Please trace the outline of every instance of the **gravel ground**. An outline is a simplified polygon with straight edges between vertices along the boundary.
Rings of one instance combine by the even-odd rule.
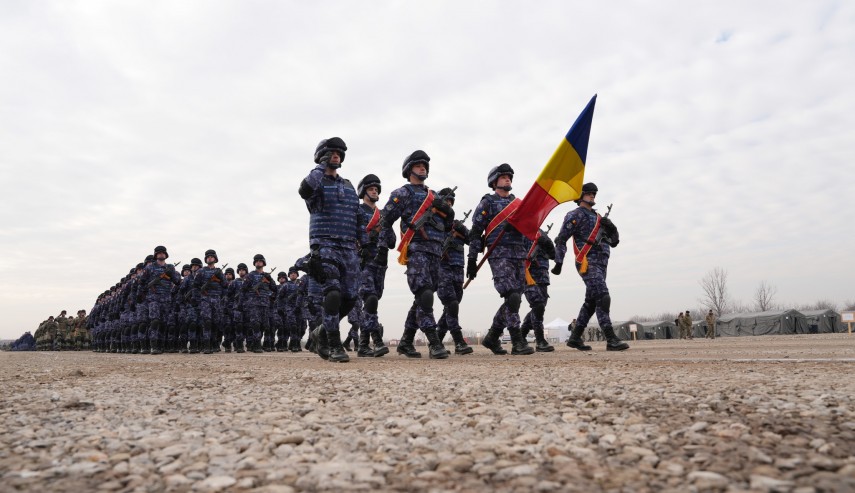
[[[347,364],[327,363],[308,353],[291,353],[138,356],[84,352],[0,354],[0,491],[240,491],[277,492],[334,490],[455,491],[767,491],[790,492],[855,491],[855,383],[855,337],[842,334],[683,341],[643,341],[622,353],[606,353],[603,343],[595,343],[593,352],[583,353],[561,346],[556,352],[519,357],[488,355],[486,350],[442,361],[408,360],[393,354],[379,359],[353,359]]]

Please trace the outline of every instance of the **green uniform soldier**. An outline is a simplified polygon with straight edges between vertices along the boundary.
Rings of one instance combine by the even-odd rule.
[[[54,350],[60,350],[67,349],[66,334],[68,326],[68,320],[66,316],[66,310],[62,310],[61,312],[54,320],[57,326],[54,341]]]
[[[683,319],[684,323],[686,327],[686,334],[688,339],[693,340],[692,329],[692,325],[693,321],[690,314],[690,310],[686,310]]]
[[[707,326],[707,330],[706,337],[711,339],[715,339],[715,328],[716,318],[712,310],[709,310],[708,314],[706,315],[705,320]]]

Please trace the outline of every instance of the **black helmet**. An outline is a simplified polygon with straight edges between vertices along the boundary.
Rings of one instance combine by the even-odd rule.
[[[156,246],[154,249],[154,256],[156,257],[158,253],[163,253],[167,256],[164,258],[169,258],[169,256],[167,250],[165,246]]]
[[[154,261],[154,256],[152,255],[147,255],[144,260],[144,263],[148,264]]]
[[[281,279],[289,277],[288,276],[288,274],[286,272],[282,271],[280,271],[277,276],[277,279]]]
[[[182,267],[182,274],[184,271],[188,271],[192,270],[190,264],[184,264]]]
[[[253,258],[253,264],[255,265],[256,262],[260,260],[261,261],[265,264],[263,265],[266,266],[267,265],[265,257],[261,254],[256,254]]]
[[[582,197],[587,193],[592,193],[596,194],[598,192],[598,188],[592,181],[587,183],[583,184],[580,196],[575,202],[578,204],[582,201]],[[594,204],[589,202],[585,202],[593,206]]]
[[[446,200],[455,201],[455,194],[454,192],[451,188],[447,187],[439,191],[439,196],[445,197]]]
[[[128,274],[129,275],[131,275],[135,273],[136,272],[136,268],[131,268]]]
[[[239,263],[237,267],[237,269],[238,271],[243,270],[248,272],[248,268],[246,264],[244,263]]]
[[[201,267],[203,264],[200,258],[194,258],[192,259],[191,260],[191,266],[197,266]]]
[[[135,268],[136,270],[140,270],[145,268],[145,264],[143,263],[138,263]]]
[[[288,272],[289,276],[292,272],[293,273],[299,274],[299,270],[296,265],[289,267]]]
[[[372,186],[376,186],[379,194],[381,190],[381,184],[380,180],[376,175],[372,174],[368,174],[358,183],[357,190],[358,197],[361,199],[365,196],[367,189]]]
[[[206,250],[204,257],[206,262],[207,262],[207,258],[212,255],[215,259],[215,263],[219,261],[216,253],[214,249],[208,249],[210,250]]]
[[[404,179],[409,179],[411,172],[412,166],[416,164],[421,163],[425,165],[426,171],[429,174],[429,164],[430,158],[423,150],[416,150],[404,160],[402,168],[402,175]]]
[[[235,274],[235,272],[233,268],[229,267],[225,269],[225,274],[231,274],[233,277]]]
[[[344,141],[338,137],[330,137],[332,138],[325,139],[321,141],[316,148],[314,156],[314,162],[318,164],[322,163],[327,164],[329,159],[328,153],[335,151],[339,152],[341,158],[339,162],[343,162],[345,158],[345,154],[347,147]]]
[[[496,189],[495,185],[498,179],[502,175],[510,175],[512,181],[513,180],[514,170],[508,163],[504,163],[491,169],[488,175],[488,187],[492,189]]]

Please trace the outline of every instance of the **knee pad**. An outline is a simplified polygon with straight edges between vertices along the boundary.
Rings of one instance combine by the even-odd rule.
[[[416,295],[416,304],[424,310],[427,311],[432,311],[433,307],[434,297],[434,291],[428,288],[422,288]]]
[[[374,295],[370,295],[364,299],[364,307],[365,311],[372,314],[376,314],[378,309],[379,299]]]
[[[356,304],[356,300],[347,298],[342,300],[341,305],[338,310],[339,318],[342,319],[347,316]]]
[[[326,313],[330,315],[335,315],[339,314],[339,310],[341,306],[341,296],[340,291],[336,290],[331,290],[324,296],[323,303],[323,307]]]
[[[545,305],[541,304],[537,304],[533,306],[532,307],[532,311],[534,315],[539,319],[537,320],[543,320],[543,318],[545,314]]]
[[[508,295],[505,299],[505,303],[508,308],[513,312],[517,312],[519,310],[521,303],[521,294],[515,292]]]
[[[597,302],[598,307],[600,308],[605,312],[609,314],[611,301],[610,295],[611,294],[607,293],[600,297]]]
[[[457,301],[453,301],[447,305],[447,311],[449,315],[454,317],[458,317],[459,313],[459,304]]]

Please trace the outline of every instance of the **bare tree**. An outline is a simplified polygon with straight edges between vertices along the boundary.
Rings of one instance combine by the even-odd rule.
[[[777,292],[777,288],[766,281],[761,281],[754,294],[755,309],[759,312],[763,312],[771,310],[775,308],[774,298]]]
[[[843,311],[855,311],[855,300],[845,300],[843,304]]]
[[[837,311],[837,303],[828,299],[820,299],[813,303],[799,305],[797,309],[800,310],[825,310],[829,309]]]
[[[715,313],[716,317],[720,317],[722,314],[727,312],[729,297],[729,293],[727,283],[728,277],[728,273],[726,269],[720,267],[716,267],[705,275],[699,282],[702,288],[704,297],[699,300],[701,304],[710,309]]]

